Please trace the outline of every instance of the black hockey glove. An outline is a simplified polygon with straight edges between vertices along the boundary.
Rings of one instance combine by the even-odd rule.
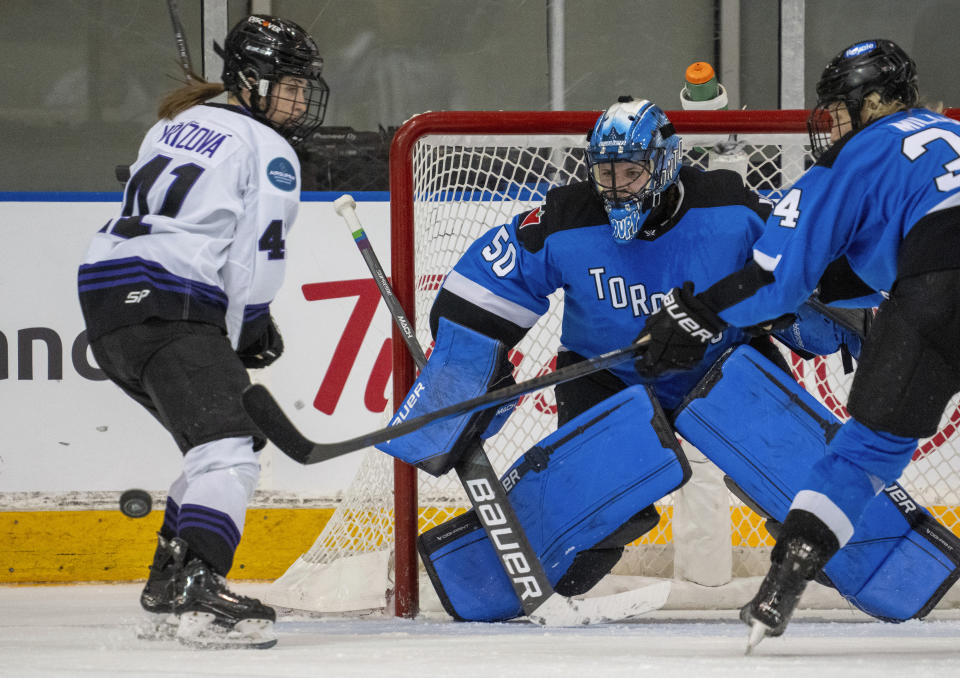
[[[634,342],[638,345],[638,353],[634,360],[635,369],[642,377],[650,379],[657,378],[668,372],[689,369],[702,360],[709,345],[727,325],[694,294],[693,282],[687,281],[682,288],[674,288],[664,297],[661,309],[649,317],[643,330]]]
[[[278,359],[284,350],[284,342],[275,322],[271,316],[259,336],[245,346],[237,349],[237,353],[245,367],[249,369],[256,369],[266,367]]]

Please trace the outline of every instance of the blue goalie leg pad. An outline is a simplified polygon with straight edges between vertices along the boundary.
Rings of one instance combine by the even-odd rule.
[[[633,541],[618,530],[658,499],[684,484],[690,472],[674,434],[653,396],[644,386],[632,386],[577,416],[523,455],[501,478],[521,524],[554,586],[567,571],[578,553],[593,548],[612,535]],[[523,614],[509,579],[473,510],[420,535],[418,549],[447,612],[456,619],[472,621],[501,621]],[[633,522],[646,532],[655,525],[639,519]]]
[[[809,469],[826,457],[829,442],[839,433],[842,424],[789,376],[748,346],[735,348],[708,373],[675,415],[676,430],[723,470],[760,508],[776,520],[784,521],[793,497],[802,489]],[[822,571],[844,597],[868,614],[891,622],[925,616],[960,575],[960,541],[912,499],[902,487],[894,483],[868,501],[849,542],[835,554]]]
[[[824,573],[837,590],[861,610],[883,620],[896,622],[927,616],[960,575],[960,540],[941,524],[923,507],[916,504],[903,487],[894,482],[869,503],[860,521],[856,524],[853,538],[824,567]]]
[[[506,358],[507,350],[503,343],[441,317],[433,353],[391,421],[392,424],[440,409],[446,406],[482,395],[490,389],[512,384],[512,367]],[[377,449],[434,475],[440,475],[450,470],[477,437],[493,435],[492,420],[501,427],[512,409],[510,405],[501,405],[491,409],[436,421],[408,434],[378,445]]]

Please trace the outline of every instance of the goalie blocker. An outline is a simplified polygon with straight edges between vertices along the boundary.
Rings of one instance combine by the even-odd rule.
[[[749,347],[741,346],[727,353],[710,371],[676,413],[674,423],[678,432],[725,472],[763,512],[782,523],[808,469],[826,453],[827,444],[840,428],[840,422],[790,377]],[[895,622],[927,616],[960,575],[960,541],[895,482],[872,499],[848,543],[824,566],[822,574],[852,604],[874,617]]]
[[[515,384],[512,375],[512,365],[507,359],[507,348],[499,341],[441,317],[431,356],[392,419],[391,426],[449,405],[483,395],[489,391]],[[438,476],[450,470],[477,438],[486,439],[500,430],[516,405],[514,401],[493,408],[440,420],[410,433],[377,445],[377,449],[433,475]]]
[[[633,385],[572,419],[519,458],[501,479],[521,525],[558,594],[573,595],[587,591],[616,564],[624,546],[656,526],[660,518],[651,504],[683,484],[689,476],[689,468],[662,410],[646,387]],[[501,621],[522,615],[521,605],[474,510],[470,511],[422,534],[417,542],[422,559],[447,613],[461,621]]]

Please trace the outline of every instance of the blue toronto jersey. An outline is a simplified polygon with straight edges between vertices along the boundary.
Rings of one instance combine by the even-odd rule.
[[[843,255],[863,282],[881,294],[889,292],[897,276],[898,256],[904,238],[920,220],[960,204],[960,123],[926,109],[913,109],[881,118],[855,134],[838,142],[786,193],[771,213],[764,234],[754,246],[754,262],[774,276],[751,296],[727,305],[719,314],[725,322],[744,327],[796,309],[815,289],[828,264]],[[881,296],[863,297],[860,306],[876,306]]]
[[[559,348],[590,357],[630,344],[644,327],[647,317],[659,309],[667,291],[690,279],[700,291],[750,260],[752,247],[762,230],[767,207],[743,185],[738,175],[728,171],[705,172],[684,167],[680,175],[681,199],[663,234],[647,241],[642,237],[621,245],[613,239],[607,217],[591,185],[585,182],[550,190],[543,205],[515,216],[509,223],[491,229],[473,243],[445,280],[443,290],[476,307],[495,324],[504,321],[526,332],[549,307],[548,295],[561,288],[565,295]],[[654,387],[664,408],[674,409],[726,347],[745,340],[742,330],[730,327],[708,351],[700,368],[664,377]],[[641,382],[629,361],[611,370],[626,385]]]

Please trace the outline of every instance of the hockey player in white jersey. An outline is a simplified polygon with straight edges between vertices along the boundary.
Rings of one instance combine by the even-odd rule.
[[[818,103],[809,120],[811,144],[819,160],[786,194],[775,208],[746,268],[697,293],[678,292],[672,311],[651,316],[640,338],[646,348],[636,361],[640,373],[651,377],[694,362],[709,347],[674,320],[685,314],[713,333],[795,309],[812,291],[829,261],[844,255],[873,296],[863,296],[861,306],[882,302],[864,346],[847,405],[852,417],[831,440],[827,455],[813,466],[802,488],[795,494],[772,557],[772,566],[755,598],[742,609],[741,618],[751,626],[751,646],[767,635],[782,635],[807,581],[849,541],[867,503],[899,477],[916,449],[918,439],[934,435],[948,401],[960,388],[960,307],[958,303],[960,240],[960,123],[918,105],[917,71],[914,61],[894,42],[879,39],[859,42],[842,51],[826,67],[817,85]]]
[[[276,643],[274,610],[257,600],[234,595],[224,584],[243,530],[246,508],[259,479],[258,453],[266,441],[242,407],[240,393],[250,383],[246,369],[268,366],[282,354],[283,342],[270,313],[270,305],[284,278],[287,235],[299,210],[300,166],[292,147],[322,123],[329,91],[321,75],[322,61],[313,38],[292,21],[266,16],[248,16],[232,29],[220,51],[224,59],[222,85],[195,78],[160,101],[159,121],[146,133],[125,188],[121,212],[98,231],[79,270],[79,296],[93,354],[108,377],[152,414],[170,432],[184,456],[183,472],[171,485],[154,560],[140,602],[146,611],[179,621],[175,631],[182,642],[193,645],[269,647]],[[204,103],[225,90],[229,95],[227,104]]]

